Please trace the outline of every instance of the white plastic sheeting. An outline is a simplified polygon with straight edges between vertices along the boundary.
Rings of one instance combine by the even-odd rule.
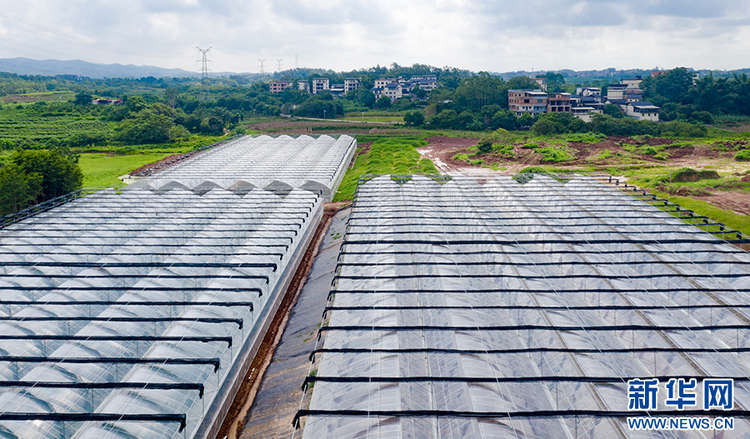
[[[445,183],[418,176],[408,179],[379,177],[360,185],[346,233],[327,323],[323,327],[324,342],[318,348],[313,392],[304,430],[304,438],[549,438],[712,437],[713,432],[641,432],[628,430],[624,418],[606,415],[628,410],[627,378],[659,377],[750,377],[750,353],[730,350],[750,347],[750,254],[593,178],[577,176],[565,184],[539,174],[525,185],[503,176],[483,183],[457,177]],[[750,405],[749,382],[737,380],[734,387],[734,409],[747,410]],[[723,432],[724,437],[748,437],[749,420],[737,417],[734,431]],[[595,412],[587,416],[563,416],[581,410]],[[671,410],[661,397],[659,410]],[[612,382],[597,382],[593,378],[617,379]]]
[[[110,189],[77,200],[0,230],[0,373],[6,389],[0,394],[0,414],[18,413],[148,415],[178,415],[184,417],[187,427],[180,432],[180,423],[168,420],[85,422],[55,421],[0,421],[0,437],[35,438],[155,438],[192,437],[206,434],[205,418],[216,418],[217,395],[223,395],[247,349],[258,337],[258,330],[269,317],[268,308],[278,297],[314,229],[325,198],[322,188],[331,193],[357,143],[350,137],[265,137],[272,140],[276,152],[258,157],[263,151],[241,147],[253,139],[245,138],[189,160],[155,187],[147,183],[118,193]],[[202,392],[197,387],[168,389],[134,388],[13,387],[13,383],[169,383],[202,385]],[[257,176],[257,167],[243,166],[246,161],[263,162],[268,175]],[[216,176],[221,185],[197,190],[211,176]],[[271,177],[285,189],[265,188],[260,185]],[[172,183],[171,191],[161,188]]]

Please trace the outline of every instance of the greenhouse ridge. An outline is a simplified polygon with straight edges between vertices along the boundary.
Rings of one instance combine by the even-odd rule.
[[[127,187],[122,193],[106,189],[0,229],[0,288],[3,292],[0,320],[0,369],[3,391],[0,395],[0,436],[25,438],[204,437],[214,434],[231,402],[280,299],[322,216],[323,202],[329,201],[356,148],[356,140],[349,136],[247,137],[223,145]]]

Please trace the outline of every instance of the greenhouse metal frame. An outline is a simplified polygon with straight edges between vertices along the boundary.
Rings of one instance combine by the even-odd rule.
[[[749,243],[744,235],[609,177],[529,175],[489,178],[482,182],[462,177],[384,176],[363,178],[356,193],[317,347],[311,355],[313,369],[302,387],[312,391],[309,407],[302,406],[293,423],[304,421],[304,438],[531,438],[710,437],[714,432],[634,431],[627,428],[625,417],[671,415],[736,416],[734,428],[722,437],[747,437],[750,427],[750,254],[737,246]],[[677,412],[661,398],[656,409],[641,412],[629,411],[628,381],[637,379],[706,378],[734,378],[734,410],[700,410],[703,399],[699,393],[695,407]]]
[[[349,136],[246,136],[204,152],[176,166],[117,191],[110,189],[73,195],[44,207],[6,219],[0,234],[0,437],[37,438],[198,438],[215,436],[322,215],[323,203],[330,200],[356,149],[356,140]]]

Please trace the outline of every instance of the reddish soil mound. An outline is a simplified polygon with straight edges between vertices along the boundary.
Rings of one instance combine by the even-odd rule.
[[[192,151],[187,153],[171,155],[159,161],[149,164],[143,166],[130,173],[131,176],[144,177],[152,175],[197,155],[204,151]]]
[[[363,155],[369,152],[371,148],[373,142],[367,142],[365,143],[357,145],[359,146],[363,149],[358,153],[358,157],[360,155]]]

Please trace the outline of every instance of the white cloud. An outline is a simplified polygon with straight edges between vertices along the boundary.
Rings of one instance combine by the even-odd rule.
[[[258,58],[283,58],[286,69],[293,66],[296,52],[301,66],[346,70],[377,65],[422,63],[490,71],[529,69],[587,69],[668,66],[683,65],[698,68],[732,69],[748,66],[739,54],[748,52],[750,1],[686,0],[478,0],[396,1],[334,0],[322,3],[316,0],[206,0],[68,0],[64,3],[47,0],[6,0],[0,15],[0,35],[6,39],[0,47],[0,57],[26,56],[31,58],[84,59],[91,62],[147,64],[195,70],[196,46],[213,47],[214,70],[258,71]]]

